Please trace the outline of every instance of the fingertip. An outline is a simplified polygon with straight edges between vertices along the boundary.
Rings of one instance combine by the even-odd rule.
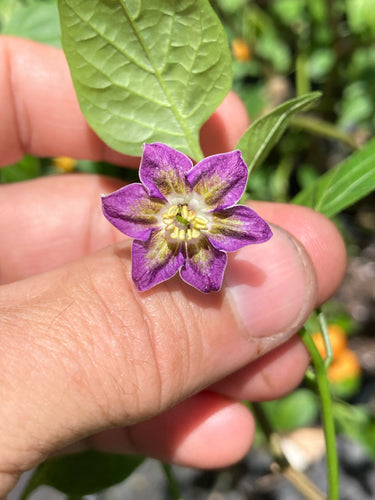
[[[236,401],[227,400],[222,402],[222,407],[214,412],[183,439],[172,458],[174,463],[199,468],[219,468],[228,466],[242,459],[246,454],[250,447],[254,437],[255,425],[253,417],[249,410],[243,404]]]
[[[245,106],[237,94],[231,91],[225,98],[213,114],[202,127],[200,133],[200,138],[201,146],[205,156],[216,154],[233,150],[242,135],[249,125],[249,117]]]
[[[282,227],[291,234],[304,246],[314,265],[317,278],[317,306],[331,297],[342,281],[346,270],[346,250],[344,241],[336,226],[330,219],[308,207],[276,203],[258,202],[251,202],[251,206],[268,221]]]
[[[164,461],[186,466],[198,468],[218,468],[227,466],[238,461],[248,452],[254,436],[255,426],[253,417],[249,410],[244,405],[225,396],[208,391],[204,391],[181,403],[162,414],[148,421],[139,423],[124,430],[122,442],[112,438],[111,441],[95,438],[94,445],[105,446],[108,452],[108,443],[116,447],[116,451],[127,451],[144,454]],[[91,438],[89,443],[94,444]]]

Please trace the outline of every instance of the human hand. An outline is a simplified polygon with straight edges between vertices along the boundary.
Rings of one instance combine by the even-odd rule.
[[[338,286],[345,268],[345,248],[335,228],[326,218],[302,207],[253,202],[251,206],[273,225],[274,236],[264,245],[246,247],[230,255],[222,292],[205,296],[174,278],[145,293],[138,293],[130,279],[130,241],[114,230],[101,214],[99,193],[108,193],[120,187],[119,181],[94,175],[74,175],[42,178],[31,182],[0,186],[0,312],[0,371],[1,375],[0,440],[0,496],[9,492],[21,472],[36,465],[52,452],[83,439],[76,447],[92,446],[109,451],[143,454],[194,467],[221,467],[242,458],[250,446],[254,428],[252,416],[238,399],[259,400],[277,398],[298,385],[308,362],[308,354],[295,334],[314,307],[327,299]],[[24,153],[46,156],[64,155],[137,166],[139,160],[127,158],[108,149],[89,128],[79,110],[62,52],[20,39],[2,38],[0,42],[0,90],[3,103],[0,140],[0,162],[7,165],[21,158]],[[232,93],[203,128],[202,141],[206,154],[233,148],[247,124],[246,112]]]

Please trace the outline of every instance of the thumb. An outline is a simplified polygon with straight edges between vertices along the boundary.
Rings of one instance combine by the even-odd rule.
[[[2,337],[0,356],[0,372],[2,376],[2,404],[0,410],[0,471],[12,474],[33,466],[52,450],[85,436],[110,427],[126,425],[151,417],[216,381],[234,372],[290,337],[300,326],[315,305],[317,288],[315,270],[305,249],[284,230],[273,227],[274,236],[265,244],[246,247],[230,256],[225,282],[222,292],[204,296],[175,278],[146,293],[137,292],[131,280],[131,242],[127,240],[50,272],[1,287],[0,292],[0,329]]]

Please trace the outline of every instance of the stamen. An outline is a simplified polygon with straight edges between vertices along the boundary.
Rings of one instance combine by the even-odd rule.
[[[179,236],[179,231],[178,227],[174,226],[173,230],[170,233],[170,237],[173,239],[177,239]]]
[[[207,219],[201,216],[196,216],[195,221],[198,222],[198,223],[204,225],[202,224],[207,224]]]
[[[208,221],[204,217],[198,216],[196,216],[194,220],[193,224],[196,229],[207,229],[207,225]]]
[[[181,209],[181,216],[186,220],[188,220],[189,215],[189,211],[187,205],[183,205]]]
[[[188,216],[186,218],[189,222],[193,222],[191,221],[195,220],[196,216],[195,212],[193,210],[189,210],[188,212]]]
[[[177,204],[169,207],[166,212],[162,216],[165,227],[165,231],[167,231],[171,239],[178,240],[187,242],[201,237],[201,230],[208,230],[208,221],[205,217],[197,216],[194,210],[189,209],[188,204]]]
[[[186,240],[185,239],[185,230],[183,229],[182,228],[179,232],[179,239],[182,241]]]
[[[171,206],[170,206],[166,213],[167,216],[170,217],[175,217],[179,211],[179,207],[177,205],[173,205]]]
[[[168,225],[169,225],[174,222],[174,218],[169,217],[165,217],[165,214],[163,214],[164,223]]]

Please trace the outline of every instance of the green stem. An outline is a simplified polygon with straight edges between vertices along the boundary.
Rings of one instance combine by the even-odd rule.
[[[165,463],[161,463],[164,473],[166,477],[169,489],[173,500],[183,500],[182,497],[179,486],[172,469],[170,465]]]
[[[302,51],[297,55],[296,62],[296,87],[297,97],[308,93],[311,91],[307,68],[308,57],[306,51]]]
[[[326,356],[324,360],[325,366],[327,370],[328,368],[331,363],[333,359],[333,353],[331,344],[328,331],[327,322],[325,316],[325,315],[321,309],[322,308],[318,308],[317,310],[321,331],[323,338],[326,351]]]
[[[324,500],[325,496],[307,476],[300,471],[293,468],[282,450],[281,443],[281,437],[272,427],[270,422],[260,403],[252,403],[251,408],[256,417],[257,421],[261,428],[269,444],[270,450],[276,462],[271,467],[272,472],[277,473],[281,473],[299,492],[303,494],[306,499],[311,500]]]
[[[339,500],[339,488],[338,461],[336,443],[335,429],[333,417],[333,411],[331,395],[327,375],[327,368],[325,362],[320,355],[318,350],[310,334],[303,328],[300,333],[302,339],[310,354],[316,373],[316,381],[318,388],[320,398],[323,430],[325,435],[326,451],[326,461],[328,484],[328,496],[329,500]]]
[[[316,135],[334,139],[342,142],[354,150],[359,149],[359,147],[354,138],[349,134],[342,130],[336,126],[324,120],[314,117],[310,115],[296,115],[290,118],[290,125],[307,131],[311,133]]]

